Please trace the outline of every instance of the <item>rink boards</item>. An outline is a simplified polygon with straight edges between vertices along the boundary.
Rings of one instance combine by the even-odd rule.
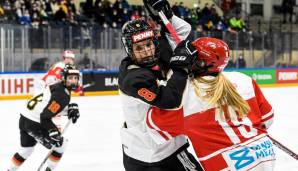
[[[21,99],[25,99],[29,98],[34,91],[34,86],[42,77],[46,73],[39,73],[21,72],[19,73],[0,73],[0,100]],[[80,83],[84,90],[84,94],[78,94],[74,93],[73,96],[91,96],[110,95],[114,95],[118,94],[118,71],[83,71],[81,74],[81,81]],[[272,68],[266,68],[264,69],[248,69],[228,70],[225,71],[229,72],[236,71],[241,72],[250,76],[257,81],[258,84],[262,87],[277,87],[298,86],[298,68],[284,68],[280,69]]]

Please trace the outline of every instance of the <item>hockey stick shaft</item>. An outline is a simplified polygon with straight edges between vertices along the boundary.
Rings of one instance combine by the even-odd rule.
[[[92,70],[90,73],[91,82],[86,84],[82,85],[82,89],[85,89],[92,86],[96,84],[96,80],[94,74],[94,73]]]
[[[177,33],[170,22],[167,18],[163,12],[164,11],[161,11],[158,13],[162,21],[165,25],[168,30],[173,37],[177,45],[181,42],[181,40]]]
[[[91,82],[93,83],[89,83],[82,86],[83,89],[85,89],[94,85],[95,85],[95,82]]]
[[[40,171],[46,162],[48,158],[53,151],[53,147],[52,147],[49,152],[48,152],[46,156],[43,160],[39,167],[38,167],[37,171]],[[71,119],[69,119],[66,125],[61,134],[63,135],[66,131],[71,123],[72,123]]]
[[[295,159],[298,160],[298,155],[294,152],[288,148],[284,145],[280,143],[280,142],[268,135],[271,140],[272,140],[273,144],[283,151],[288,154]]]

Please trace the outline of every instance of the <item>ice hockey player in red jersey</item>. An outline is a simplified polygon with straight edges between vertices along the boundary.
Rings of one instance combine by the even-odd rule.
[[[74,52],[70,50],[66,50],[62,53],[62,57],[63,61],[58,62],[51,66],[51,67],[47,72],[42,78],[41,80],[35,83],[34,88],[34,94],[37,94],[43,91],[43,90],[46,86],[57,82],[60,80],[61,80],[61,72],[66,64],[74,64],[75,56]]]
[[[53,171],[62,156],[64,151],[67,144],[67,139],[64,139],[59,130],[53,122],[52,118],[61,113],[65,112],[69,119],[71,119],[74,124],[79,117],[79,112],[78,105],[74,103],[70,103],[70,93],[78,87],[79,75],[79,70],[75,69],[73,65],[66,64],[64,68],[61,72],[61,80],[54,84],[47,86],[41,94],[35,96],[29,100],[24,111],[22,111],[20,117],[19,121],[20,137],[20,147],[18,151],[14,154],[10,167],[7,171],[16,171],[23,163],[33,152],[35,146],[37,142],[49,149],[53,149],[47,161],[47,166],[46,171]]]
[[[228,45],[221,40],[213,38],[203,37],[192,42],[192,44],[197,50],[197,58],[192,67],[192,71],[193,76],[189,78],[184,93],[181,107],[176,110],[166,110],[154,107],[148,112],[146,120],[147,124],[151,131],[151,136],[156,138],[156,134],[162,135],[163,139],[155,139],[157,144],[162,144],[174,137],[181,134],[187,135],[191,141],[197,156],[206,171],[233,171],[252,170],[257,171],[264,170],[268,171],[273,170],[275,161],[275,153],[273,147],[273,143],[267,135],[267,130],[272,123],[273,119],[273,109],[264,96],[261,90],[254,80],[248,76],[238,72],[222,72],[229,60],[230,54]]]

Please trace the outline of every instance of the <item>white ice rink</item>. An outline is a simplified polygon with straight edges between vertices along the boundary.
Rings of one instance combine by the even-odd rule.
[[[70,140],[69,145],[56,171],[123,171],[121,145],[119,131],[123,120],[120,100],[118,96],[101,96],[97,97],[76,97],[71,100],[79,104],[81,116],[77,124],[71,126],[67,131],[67,136]],[[274,108],[275,112],[275,118],[274,123],[269,130],[271,135],[298,154],[298,87],[288,87],[286,88],[264,88],[263,91],[265,95]],[[19,136],[18,123],[19,113],[24,106],[26,100],[19,100],[15,101],[0,101],[0,109],[1,113],[0,126],[0,171],[6,171],[9,161],[19,145]],[[276,171],[298,171],[298,162],[277,148],[276,147],[277,156]],[[21,167],[20,171],[35,171],[47,152],[45,148],[38,146],[32,156]]]

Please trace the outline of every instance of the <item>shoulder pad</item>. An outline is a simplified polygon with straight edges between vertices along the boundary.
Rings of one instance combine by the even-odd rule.
[[[56,63],[53,65],[53,68],[58,68],[56,67],[63,68],[65,67],[65,63],[61,61]]]
[[[58,82],[53,84],[49,86],[52,93],[55,92],[61,93],[64,94],[65,92],[65,88],[62,82],[60,81]]]

